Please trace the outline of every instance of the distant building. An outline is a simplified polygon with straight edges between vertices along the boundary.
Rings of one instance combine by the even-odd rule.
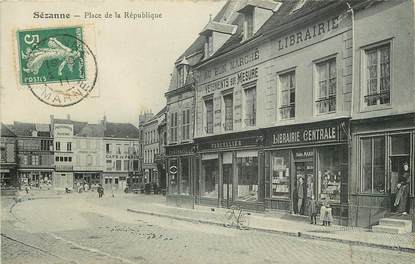
[[[14,132],[7,126],[1,122],[0,145],[0,172],[1,188],[2,190],[11,188],[15,188],[19,187],[19,184],[17,174],[17,151],[16,136]]]
[[[102,182],[105,188],[112,188],[124,190],[127,186],[127,179],[137,177],[140,168],[139,159],[140,146],[139,137],[139,132],[138,128],[131,124],[127,123],[117,123],[107,122],[105,116],[102,122],[104,128],[103,149],[102,156],[104,160],[103,177]]]
[[[10,126],[17,138],[17,151],[18,165],[17,169],[20,186],[30,186],[33,188],[51,188],[53,183],[54,159],[53,139],[51,133],[49,124],[41,124],[31,123],[15,122]]]
[[[160,186],[160,180],[158,168],[155,160],[156,156],[160,154],[159,133],[158,129],[160,124],[164,121],[165,115],[165,108],[140,125],[140,132],[143,136],[142,149],[143,147],[143,162],[142,166],[143,178],[143,183],[154,183]]]

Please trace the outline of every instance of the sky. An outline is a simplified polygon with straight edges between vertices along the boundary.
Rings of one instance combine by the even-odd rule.
[[[105,115],[110,122],[128,122],[137,125],[139,112],[150,109],[155,114],[164,107],[166,102],[164,94],[167,90],[175,61],[195,39],[209,20],[209,14],[215,15],[225,3],[225,1],[190,1],[182,0],[170,1],[166,0],[152,1],[110,1],[16,1],[0,3],[1,40],[0,57],[1,64],[0,77],[0,118],[3,123],[11,123],[15,121],[48,123],[52,114],[57,118],[65,118],[69,115],[72,120],[96,123]],[[99,71],[97,83],[94,89],[95,96],[91,96],[72,106],[66,107],[52,107],[38,100],[28,88],[19,84],[18,48],[16,38],[16,31],[24,29],[73,26],[82,24],[88,37],[88,44],[96,55]],[[161,13],[163,18],[154,20],[132,19],[123,19],[84,18],[87,12],[104,16],[106,12],[115,13],[130,12],[137,13],[146,12]],[[49,19],[33,18],[33,12],[56,13],[71,13],[71,19]],[[73,14],[81,16],[74,19]]]

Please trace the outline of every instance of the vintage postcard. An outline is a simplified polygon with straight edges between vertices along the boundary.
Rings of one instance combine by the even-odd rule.
[[[1,264],[29,263],[318,263],[415,263],[415,0],[49,0],[2,0],[0,4],[0,106]]]

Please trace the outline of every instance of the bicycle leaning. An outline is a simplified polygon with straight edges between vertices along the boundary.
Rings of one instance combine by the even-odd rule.
[[[249,228],[249,217],[250,213],[247,212],[243,210],[243,209],[236,205],[232,205],[225,213],[225,217],[226,221],[225,226],[228,227],[234,227],[234,226],[242,230],[245,230]]]

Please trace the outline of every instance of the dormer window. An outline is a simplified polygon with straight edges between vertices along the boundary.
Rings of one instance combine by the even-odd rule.
[[[243,14],[244,21],[243,22],[243,40],[246,40],[252,37],[265,23],[272,15],[273,13],[277,12],[280,6],[281,6],[281,2],[267,1],[262,1],[248,0],[246,4],[240,9],[236,12]]]
[[[185,57],[178,65],[177,68],[178,75],[177,82],[178,80],[177,87],[181,87],[185,85],[189,71],[189,64]]]
[[[210,33],[206,35],[205,50],[205,57],[209,57],[210,56],[214,53],[213,46],[213,35],[211,31]]]
[[[252,11],[244,13],[244,40],[248,39],[253,36],[254,30],[254,24],[253,26],[254,20],[254,16],[253,9],[250,10]]]
[[[200,35],[204,36],[205,40],[204,52],[205,58],[208,58],[214,54],[230,37],[230,36],[236,32],[237,26],[221,22],[213,21],[211,19],[200,34]]]

